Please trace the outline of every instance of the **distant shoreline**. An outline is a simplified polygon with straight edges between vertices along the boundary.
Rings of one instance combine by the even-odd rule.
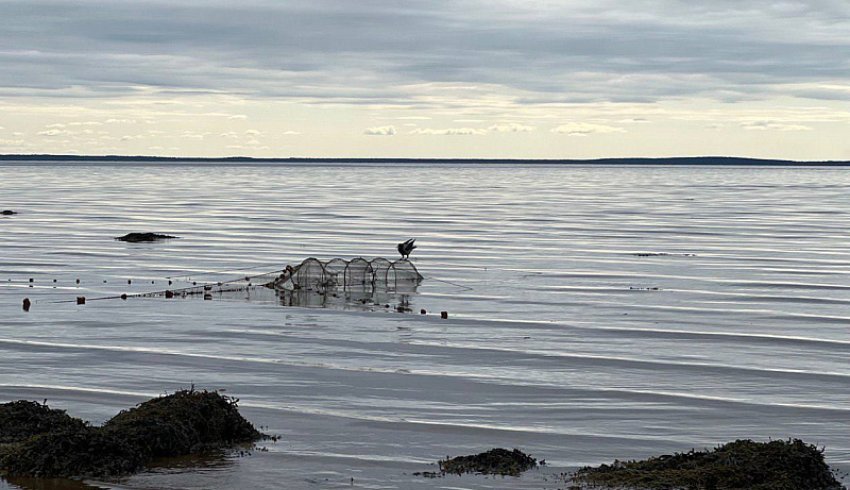
[[[839,167],[850,166],[850,161],[804,161],[734,157],[701,156],[697,157],[646,157],[622,158],[576,159],[512,159],[460,158],[352,158],[298,157],[276,158],[234,157],[180,157],[101,155],[6,154],[0,156],[0,162],[136,162],[159,163],[175,162],[202,163],[413,163],[436,164],[543,164],[584,165],[672,165],[747,166],[824,166]]]

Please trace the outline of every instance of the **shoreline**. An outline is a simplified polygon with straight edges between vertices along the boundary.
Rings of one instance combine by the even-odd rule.
[[[185,163],[307,163],[402,164],[528,164],[551,165],[651,165],[674,166],[753,166],[782,167],[793,166],[820,167],[824,166],[835,167],[850,166],[850,160],[820,160],[804,161],[796,160],[717,156],[655,157],[624,157],[585,159],[545,159],[465,158],[416,158],[308,157],[295,157],[273,158],[237,156],[225,157],[180,157],[133,155],[110,155],[24,154],[0,154],[0,162],[109,162],[160,163],[164,162]]]

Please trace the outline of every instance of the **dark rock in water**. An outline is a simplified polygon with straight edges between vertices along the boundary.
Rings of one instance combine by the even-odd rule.
[[[57,410],[50,410],[44,405],[17,402],[0,407],[0,417],[4,415],[3,409],[10,405],[8,419],[0,422],[4,441],[14,443],[0,448],[0,469],[7,475],[40,477],[111,476],[131,473],[139,470],[155,458],[186,455],[260,439],[263,435],[238,413],[236,401],[215,392],[186,390],[146,402],[118,414],[101,427],[92,427]],[[34,424],[25,415],[32,411],[42,423]]]
[[[174,239],[179,237],[162,234],[154,233],[129,233],[123,236],[114,238],[117,240],[134,243],[143,242],[150,242],[167,239]]]
[[[37,402],[21,400],[0,405],[0,444],[22,442],[34,436],[53,431],[81,429],[85,427],[85,423],[66,414],[64,410],[51,409],[45,404],[41,404]]]
[[[737,440],[709,451],[681,453],[656,457],[641,461],[615,462],[611,465],[581,468],[574,476],[575,483],[612,488],[665,489],[677,488],[688,489],[729,489],[784,490],[806,489],[813,490],[846,490],[836,478],[824,460],[823,451],[798,439],[785,441],[755,442],[751,440]]]
[[[8,216],[17,214],[18,213],[12,210],[2,210],[1,212],[0,210],[0,215]]]
[[[504,475],[517,476],[521,473],[537,466],[537,460],[517,449],[509,450],[500,448],[496,448],[489,451],[475,455],[461,456],[439,461],[440,470],[444,473],[460,474],[465,473],[474,473]]]

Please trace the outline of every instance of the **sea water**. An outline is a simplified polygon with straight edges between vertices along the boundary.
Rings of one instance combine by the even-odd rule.
[[[739,438],[764,440],[794,437],[825,447],[828,463],[850,471],[850,172],[834,168],[594,166],[467,164],[171,164],[0,163],[0,207],[19,214],[0,217],[0,401],[39,400],[97,424],[148,398],[183,388],[216,389],[239,399],[241,413],[280,441],[261,443],[263,450],[168,465],[124,479],[90,484],[118,488],[559,488],[559,474],[586,465],[710,447]],[[406,299],[409,312],[379,307],[293,307],[251,297],[164,298],[95,299],[233,279],[279,269],[307,258],[396,257],[395,244],[413,236],[419,246],[411,258],[425,279]],[[430,479],[415,475],[442,457],[476,453],[495,447],[516,447],[548,462],[520,478],[470,476]],[[135,230],[167,233],[181,238],[154,243],[124,243],[113,238]],[[25,296],[34,303],[28,313],[20,307]]]

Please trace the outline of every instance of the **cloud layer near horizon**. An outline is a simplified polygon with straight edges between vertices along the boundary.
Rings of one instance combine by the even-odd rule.
[[[59,149],[82,152],[96,141],[117,152],[161,148],[160,153],[197,154],[199,148],[285,155],[310,147],[313,154],[393,153],[410,146],[398,140],[442,135],[529,138],[533,142],[513,141],[518,152],[544,148],[549,156],[562,156],[577,143],[568,135],[586,135],[574,156],[586,156],[617,140],[651,131],[690,131],[681,137],[696,140],[696,131],[734,131],[727,153],[740,152],[756,134],[783,133],[791,146],[805,140],[814,157],[850,157],[850,147],[824,148],[824,138],[850,128],[850,3],[843,0],[779,1],[757,0],[718,0],[706,5],[681,0],[513,1],[279,1],[246,0],[237,4],[218,0],[174,2],[144,0],[134,1],[0,1],[0,126],[0,151]],[[168,135],[151,134],[148,127],[121,132],[106,128],[47,128],[47,124],[106,123],[108,119],[134,120],[123,126],[163,125]],[[458,137],[445,144],[447,152],[465,157],[482,144]],[[644,153],[665,154],[660,138],[652,147],[629,146],[607,151],[620,154],[633,147]],[[209,145],[215,135],[236,131],[238,143]],[[174,140],[189,129],[206,144],[201,147]],[[324,152],[310,135],[339,136]],[[245,134],[258,124],[265,135]],[[24,118],[18,123],[9,111],[18,111]],[[108,138],[126,138],[124,147]],[[364,138],[375,133],[393,138]]]

